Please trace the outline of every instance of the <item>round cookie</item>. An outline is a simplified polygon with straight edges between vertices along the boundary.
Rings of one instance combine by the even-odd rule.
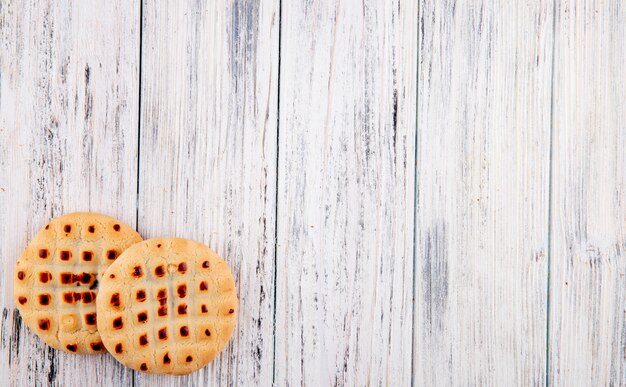
[[[101,282],[97,306],[98,327],[104,344],[111,354],[124,365],[143,372],[180,375],[192,372],[204,366],[216,357],[227,345],[233,333],[237,317],[238,302],[233,275],[227,263],[208,247],[198,242],[176,238],[154,238],[135,244],[125,251],[107,270]]]
[[[70,353],[92,354],[105,352],[96,324],[96,300],[99,289],[98,285],[104,272],[126,248],[142,240],[139,234],[129,226],[111,217],[95,213],[70,213],[52,220],[40,230],[28,245],[16,264],[14,283],[14,298],[23,320],[28,327],[34,330],[39,337],[50,346]]]

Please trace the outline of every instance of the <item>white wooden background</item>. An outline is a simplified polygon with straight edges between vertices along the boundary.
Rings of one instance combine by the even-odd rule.
[[[240,386],[329,385],[449,386],[490,385],[626,386],[626,5],[620,0],[352,0],[106,1],[0,0],[0,385]],[[109,356],[76,356],[51,350],[23,325],[12,300],[12,274],[15,261],[31,237],[49,218],[79,209],[105,212],[135,226],[144,237],[171,235],[199,239],[217,250],[233,266],[241,302],[238,328],[229,348],[207,368],[186,377],[148,376],[125,369]]]

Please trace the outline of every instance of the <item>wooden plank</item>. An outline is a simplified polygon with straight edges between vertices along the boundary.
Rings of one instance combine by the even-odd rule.
[[[234,271],[240,299],[239,321],[231,344],[211,365],[187,377],[139,376],[136,383],[143,386],[224,384],[253,386],[271,385],[273,362],[273,325],[277,118],[278,66],[278,1],[255,2],[246,0],[231,2],[200,2],[194,1],[168,2],[148,1],[143,4],[142,89],[140,159],[139,230],[147,237],[174,235],[195,239],[209,245],[228,261]]]
[[[625,68],[626,8],[618,2],[561,1],[557,3],[555,38],[551,239],[549,372],[550,384],[586,386],[625,386],[626,382],[626,158],[626,74]]]
[[[276,383],[280,385],[410,385],[411,359],[414,196],[414,166],[416,118],[417,32],[417,3],[412,1],[330,1],[309,3],[282,1],[281,34],[280,105],[276,333]]]
[[[541,385],[545,383],[547,272],[549,189],[550,105],[552,52],[553,6],[550,1],[538,3],[532,0],[513,2],[478,1],[474,3],[420,0],[418,109],[416,267],[414,378],[414,385]]]
[[[0,220],[0,310],[0,385],[108,385],[113,381],[125,385],[131,384],[133,373],[119,364],[110,356],[78,356],[56,351],[48,347],[23,325],[13,302],[11,280],[15,262],[31,237],[51,218],[68,212],[89,210],[107,213],[135,225],[137,164],[139,23],[139,2],[114,0],[105,2],[36,1],[0,3]]]

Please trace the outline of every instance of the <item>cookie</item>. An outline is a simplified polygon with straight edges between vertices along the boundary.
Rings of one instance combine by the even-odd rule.
[[[237,318],[238,302],[233,275],[227,263],[208,247],[198,242],[176,238],[154,238],[130,246],[107,270],[100,284],[100,294],[97,300],[97,324],[104,344],[111,354],[124,365],[146,373],[177,374],[187,374],[204,366],[216,357],[227,345],[234,331]]]
[[[99,290],[99,283],[104,272],[126,248],[142,240],[139,234],[127,225],[111,217],[95,213],[72,213],[54,219],[40,230],[28,245],[17,262],[14,281],[14,298],[24,323],[30,328],[45,342],[52,347],[71,353],[90,354],[106,352],[97,329],[96,301]]]

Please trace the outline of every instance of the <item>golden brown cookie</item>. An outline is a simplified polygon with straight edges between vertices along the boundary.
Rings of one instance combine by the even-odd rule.
[[[205,245],[191,240],[175,238],[155,238],[138,243],[130,247],[106,271],[100,286],[100,295],[97,300],[98,326],[104,345],[115,358],[126,366],[148,373],[187,374],[204,366],[212,360],[225,348],[233,333],[236,321],[238,302],[233,275],[227,263]]]
[[[129,226],[111,217],[95,213],[71,213],[54,219],[40,230],[23,252],[16,265],[14,284],[14,297],[24,323],[32,329],[50,346],[68,352],[86,354],[101,353],[105,351],[96,327],[96,300],[99,289],[99,282],[104,272],[126,248],[142,240],[139,234]]]

